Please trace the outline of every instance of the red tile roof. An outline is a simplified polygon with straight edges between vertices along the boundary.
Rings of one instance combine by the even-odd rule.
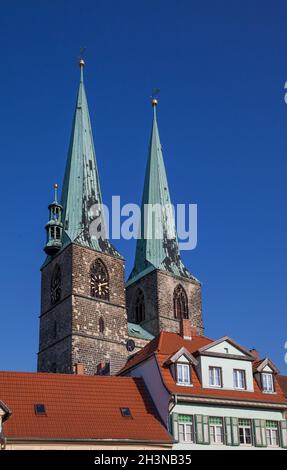
[[[120,374],[130,369],[136,365],[146,360],[146,359],[154,354],[159,352],[169,357],[179,350],[183,346],[191,353],[195,352],[202,347],[213,342],[213,340],[203,336],[199,336],[193,337],[192,341],[183,339],[180,335],[174,333],[162,331],[154,340],[149,343],[141,350],[133,356],[130,359],[120,372]]]
[[[186,395],[198,397],[204,397],[240,400],[250,400],[263,402],[282,403],[287,404],[286,400],[283,393],[275,379],[275,388],[276,394],[266,394],[261,391],[255,379],[254,380],[254,392],[218,389],[209,389],[203,388],[197,374],[196,368],[192,365],[192,379],[193,387],[184,387],[177,385],[172,375],[170,367],[166,364],[171,355],[176,353],[183,346],[192,354],[196,353],[201,347],[213,343],[213,340],[203,336],[193,336],[192,340],[184,340],[179,334],[162,331],[158,337],[146,346],[139,352],[130,359],[120,373],[126,373],[132,368],[154,354],[156,356],[166,388],[172,394]],[[260,365],[258,361],[256,366]]]
[[[106,377],[40,373],[0,372],[0,400],[12,411],[12,415],[4,424],[4,432],[7,438],[46,439],[68,439],[123,440],[171,443],[171,437],[159,420],[149,394],[142,379],[123,377]],[[46,416],[36,416],[35,411],[35,404],[45,404]],[[133,418],[126,418],[122,416],[120,408],[129,407]]]
[[[277,379],[281,388],[281,389],[287,398],[287,376],[277,376]]]

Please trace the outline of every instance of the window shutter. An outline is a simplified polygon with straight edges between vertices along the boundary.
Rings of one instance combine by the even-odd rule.
[[[230,417],[226,417],[225,420],[225,427],[226,441],[226,445],[232,445],[232,434],[231,423],[231,419]]]
[[[287,448],[287,421],[285,420],[280,422],[280,427],[281,441],[281,445],[283,448]]]
[[[266,446],[266,438],[265,421],[263,420],[255,419],[253,423],[254,430],[255,446],[260,447],[262,447]]]
[[[260,420],[261,426],[262,442],[262,446],[266,447],[267,446],[266,431],[266,421],[264,420]]]
[[[176,413],[172,413],[171,417],[171,421],[172,433],[175,440],[178,441],[179,438],[178,433],[178,414]]]
[[[204,444],[208,444],[210,443],[209,428],[209,417],[207,416],[203,416],[203,440]]]
[[[239,446],[240,443],[239,438],[238,420],[238,419],[233,417],[231,418],[232,432],[232,441],[234,446]]]
[[[203,416],[201,415],[195,415],[196,433],[196,439],[197,443],[202,444],[204,443],[203,426]]]
[[[255,445],[255,446],[260,447],[262,447],[262,443],[261,428],[260,420],[256,419],[253,422],[254,431]]]

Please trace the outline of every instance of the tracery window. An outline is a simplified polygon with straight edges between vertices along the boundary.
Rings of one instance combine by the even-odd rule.
[[[175,288],[174,292],[174,296],[173,300],[174,304],[174,318],[179,319],[187,319],[189,318],[188,313],[188,303],[187,296],[185,291],[181,285],[179,285]]]

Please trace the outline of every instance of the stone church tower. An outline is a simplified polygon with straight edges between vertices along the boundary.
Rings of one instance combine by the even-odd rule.
[[[142,215],[141,238],[138,238],[134,266],[125,288],[124,275],[124,260],[107,239],[105,232],[105,222],[100,185],[83,77],[84,61],[80,60],[80,81],[62,192],[61,202],[58,202],[58,188],[56,184],[54,201],[49,205],[49,220],[46,226],[47,238],[45,249],[47,257],[42,269],[42,281],[38,372],[74,373],[75,367],[87,374],[116,374],[125,363],[129,355],[142,348],[162,330],[180,332],[181,319],[188,319],[199,335],[203,333],[201,306],[201,285],[186,268],[181,260],[174,219],[156,117],[157,100],[153,99],[153,120],[142,202]],[[145,213],[146,207],[161,207],[160,212]]]
[[[106,373],[115,374],[124,364],[128,354],[127,350],[128,330],[124,278],[124,260],[115,249],[105,238],[105,226],[104,213],[96,206],[102,204],[102,199],[89,114],[83,78],[84,61],[80,60],[81,75],[63,187],[61,203],[57,201],[57,185],[55,189],[55,201],[49,206],[50,220],[46,226],[47,234],[47,243],[44,249],[48,256],[42,268],[42,282],[39,349],[38,358],[38,372],[53,372],[72,373],[75,365],[81,365],[87,374]],[[92,225],[101,235],[95,237],[91,229]]]
[[[137,324],[155,336],[162,330],[180,332],[180,319],[189,319],[198,334],[203,334],[201,300],[201,284],[185,267],[180,256],[174,217],[171,207],[171,202],[156,117],[157,99],[152,99],[153,111],[153,120],[142,201],[141,238],[138,238],[134,266],[127,283],[127,297],[128,317],[129,321]],[[146,212],[147,205],[163,208],[160,214],[155,212],[154,217]]]

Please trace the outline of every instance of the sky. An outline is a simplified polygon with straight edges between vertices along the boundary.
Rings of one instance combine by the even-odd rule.
[[[3,209],[0,235],[1,257],[0,272],[1,318],[0,370],[36,371],[40,304],[40,267],[44,260],[45,226],[48,216],[47,207],[53,197],[52,183],[62,183],[79,79],[78,57],[80,48],[85,46],[85,79],[104,203],[109,205],[113,195],[120,195],[123,203],[140,203],[152,116],[150,95],[153,88],[159,87],[158,123],[173,203],[194,203],[198,205],[198,243],[195,250],[182,252],[184,263],[202,283],[203,311],[206,336],[216,339],[227,334],[246,347],[258,349],[261,355],[271,357],[283,374],[287,374],[284,345],[287,340],[286,300],[287,264],[286,176],[287,170],[287,106],[284,100],[284,85],[287,79],[287,2],[280,0],[273,2],[262,0],[152,0],[139,1],[123,0],[48,0],[1,0],[0,32],[1,54],[0,94],[1,183],[0,194]],[[114,243],[126,260],[126,275],[131,271],[135,249],[135,241],[118,240]]]

